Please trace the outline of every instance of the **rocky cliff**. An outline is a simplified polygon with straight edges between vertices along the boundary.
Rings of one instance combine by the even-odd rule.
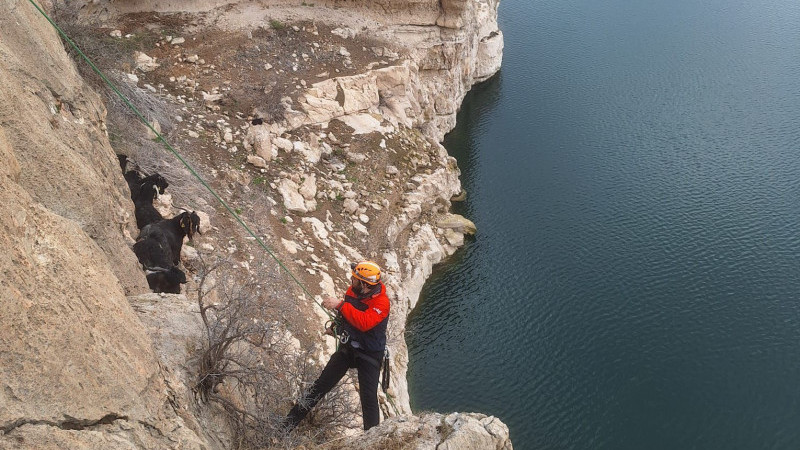
[[[165,385],[152,343],[126,299],[126,294],[146,291],[147,283],[123,236],[131,230],[130,201],[126,199],[124,182],[119,176],[118,163],[103,131],[105,111],[99,97],[85,85],[52,29],[27,2],[4,0],[0,26],[0,194],[4,211],[0,216],[0,240],[3,246],[0,285],[3,306],[0,313],[0,429],[3,448],[61,448],[141,446],[150,448],[198,441],[168,405],[169,388]]]
[[[302,43],[286,62],[277,51],[256,63],[264,100],[250,104],[230,86],[250,77],[222,72],[206,48],[162,35],[149,66],[118,67],[132,90],[150,90],[166,105],[180,105],[180,122],[161,124],[189,146],[223,153],[209,155],[208,174],[224,173],[217,186],[245,199],[254,184],[269,184],[266,216],[272,240],[320,295],[336,295],[346,282],[341,275],[351,260],[367,257],[382,261],[394,299],[389,341],[394,354],[393,392],[397,409],[384,402],[385,415],[410,414],[405,375],[407,353],[403,336],[405,320],[433,266],[462,245],[465,223],[448,214],[451,196],[459,193],[458,168],[438,142],[455,123],[455,114],[468,88],[499,70],[503,39],[496,25],[496,1],[318,2],[312,8],[292,6],[287,2],[165,2],[82,2],[78,20],[97,26],[123,27],[125,16],[145,12],[192,11],[185,33],[204,37],[217,30],[246,36],[251,47],[264,23],[299,24],[280,32]],[[151,320],[161,316],[159,324],[191,323],[180,311],[137,296],[148,289],[129,246],[136,232],[128,193],[106,131],[106,112],[99,96],[85,84],[52,28],[27,1],[2,0],[8,13],[0,18],[0,153],[2,160],[0,195],[9,213],[0,215],[0,237],[5,245],[0,290],[7,301],[0,316],[4,352],[0,355],[0,441],[13,447],[74,447],[198,448],[224,446],[200,426],[183,378],[174,374],[175,348]],[[234,244],[220,217],[200,248],[248,252],[246,238]],[[476,417],[496,448],[510,447],[505,426]],[[433,433],[419,449],[441,442]],[[265,118],[266,125],[249,125],[253,116]],[[195,202],[215,218],[214,206]],[[331,349],[330,341],[317,356],[322,360]],[[320,61],[338,60],[327,69]],[[242,72],[239,59],[232,66]],[[248,164],[239,166],[243,153]]]

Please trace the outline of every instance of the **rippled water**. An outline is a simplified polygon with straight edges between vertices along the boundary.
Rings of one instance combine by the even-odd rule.
[[[509,425],[516,449],[796,449],[800,448],[800,63],[800,1],[501,0],[500,21],[507,40],[502,73],[470,93],[446,146],[459,162],[469,197],[459,210],[477,224],[479,235],[436,271],[409,323],[411,405],[417,410],[478,411],[498,416]]]

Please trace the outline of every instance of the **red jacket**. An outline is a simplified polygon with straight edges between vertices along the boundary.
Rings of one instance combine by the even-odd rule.
[[[352,341],[357,342],[360,347],[367,351],[376,352],[384,352],[386,341],[386,330],[390,308],[390,302],[384,285],[380,282],[380,290],[374,294],[360,298],[353,292],[352,287],[348,288],[343,301],[338,308],[344,319],[344,327],[350,336]]]

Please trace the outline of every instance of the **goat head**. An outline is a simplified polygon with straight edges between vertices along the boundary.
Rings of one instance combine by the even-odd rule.
[[[195,233],[201,234],[199,227],[200,223],[200,219],[196,212],[192,211],[191,213],[187,212],[182,213],[180,221],[180,227],[191,241]]]

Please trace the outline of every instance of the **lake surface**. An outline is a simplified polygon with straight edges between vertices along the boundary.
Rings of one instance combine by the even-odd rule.
[[[471,91],[445,146],[458,160],[469,199],[455,208],[476,223],[479,234],[445,264],[438,266],[409,322],[410,386],[414,410],[475,411],[497,416],[509,426],[515,449],[800,449],[800,2],[736,0],[501,0],[499,20],[507,41],[501,73]]]

